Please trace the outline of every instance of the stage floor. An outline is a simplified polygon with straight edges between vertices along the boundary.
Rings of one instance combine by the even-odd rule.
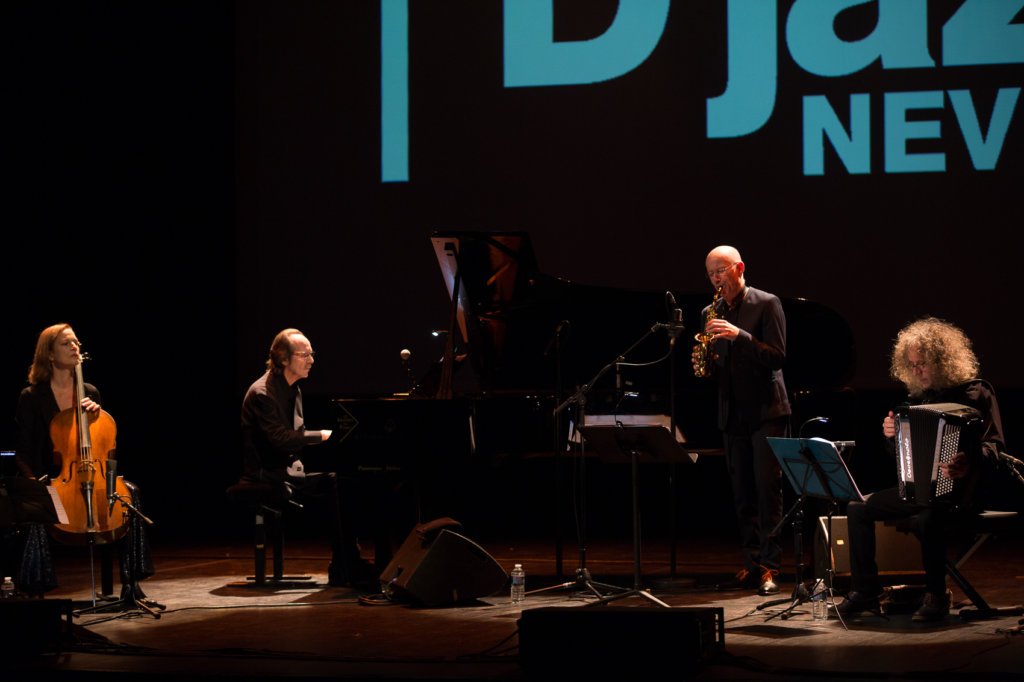
[[[595,597],[564,586],[529,595],[523,605],[512,605],[504,592],[463,605],[427,609],[406,604],[361,605],[361,591],[326,586],[327,553],[320,543],[303,541],[288,545],[285,572],[311,574],[309,584],[260,588],[238,583],[253,573],[251,547],[240,543],[154,545],[157,574],[142,584],[148,596],[166,606],[158,619],[144,613],[75,616],[72,631],[74,641],[58,652],[16,656],[28,675],[40,671],[74,677],[157,676],[167,679],[245,676],[258,679],[525,679],[535,677],[520,667],[517,625],[523,610],[544,607],[586,607]],[[678,545],[677,578],[670,577],[668,542],[648,542],[643,546],[642,583],[671,607],[720,607],[724,614],[724,652],[700,661],[697,673],[687,673],[688,642],[681,641],[677,667],[672,652],[643,650],[643,632],[622,633],[622,646],[609,651],[606,644],[567,652],[568,657],[578,656],[582,670],[625,661],[638,678],[753,679],[1022,679],[1024,644],[1018,615],[964,623],[955,614],[936,624],[913,624],[909,613],[865,618],[844,625],[836,620],[815,624],[805,603],[788,618],[780,616],[795,588],[793,566],[780,577],[784,604],[758,609],[768,600],[746,592],[715,592],[714,583],[728,577],[739,564],[739,553],[731,540],[687,540]],[[993,607],[1024,603],[1024,542],[1019,535],[991,538],[970,560],[962,571]],[[581,562],[577,547],[566,548],[563,566],[568,577],[556,578],[554,546],[543,541],[482,543],[487,552],[507,571],[517,562],[525,564],[528,592],[570,581]],[[585,564],[595,581],[633,586],[633,550],[630,541],[591,542]],[[58,552],[59,587],[46,600],[71,599],[78,608],[92,599],[86,549],[61,548]],[[663,609],[645,598],[633,596],[613,602],[612,608]],[[953,587],[954,602],[964,596]]]

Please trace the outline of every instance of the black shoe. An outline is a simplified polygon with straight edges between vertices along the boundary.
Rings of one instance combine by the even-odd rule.
[[[716,590],[721,591],[755,589],[759,587],[760,582],[755,574],[745,569],[740,569],[731,580],[716,585]]]
[[[328,585],[336,587],[348,587],[352,586],[352,577],[344,569],[341,564],[335,562],[331,562],[328,567]]]
[[[870,612],[876,615],[880,615],[880,607],[878,598],[869,594],[853,591],[848,594],[843,602],[835,606],[835,611],[844,618],[859,615],[865,612]]]
[[[925,593],[921,607],[912,615],[912,621],[917,622],[931,622],[945,619],[949,613],[951,597],[950,592],[947,591],[941,595],[937,595],[930,592]]]
[[[762,573],[759,586],[757,592],[759,596],[768,596],[778,594],[780,590],[778,586],[774,581],[774,577],[778,575],[779,571],[774,569],[769,569],[763,566],[760,566]]]
[[[328,569],[328,582],[329,586],[348,587],[373,587],[379,573],[372,563],[360,559],[343,567],[340,562],[330,562]]]

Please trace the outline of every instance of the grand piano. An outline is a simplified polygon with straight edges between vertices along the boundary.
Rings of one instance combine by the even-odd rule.
[[[392,499],[395,491],[416,509],[391,519],[401,503],[387,502],[375,513],[378,561],[389,551],[386,536],[400,540],[412,521],[473,513],[464,493],[475,485],[467,473],[501,460],[553,455],[566,451],[570,423],[580,416],[571,409],[554,409],[632,346],[648,329],[671,320],[665,292],[635,291],[580,284],[541,272],[527,232],[438,232],[430,238],[451,303],[444,358],[406,395],[373,400],[340,398],[333,401],[343,456],[355,475],[374,477],[383,492],[376,499]],[[708,291],[673,294],[682,311],[685,328],[674,351],[675,360],[647,366],[632,366],[665,357],[670,347],[668,333],[656,329],[586,392],[585,412],[589,414],[668,414],[671,395],[676,425],[691,450],[711,450],[721,447],[716,425],[714,382],[694,378],[689,357],[695,331],[701,326],[700,311],[711,299]],[[783,299],[787,322],[787,387],[796,397],[836,391],[848,379],[854,360],[852,334],[844,319],[830,308],[804,299]],[[831,340],[825,348],[819,339]]]

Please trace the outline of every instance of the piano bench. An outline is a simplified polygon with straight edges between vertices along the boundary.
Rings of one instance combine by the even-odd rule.
[[[954,581],[971,602],[971,607],[960,608],[959,615],[962,620],[976,620],[1011,615],[1024,615],[1024,607],[1018,606],[1003,608],[992,608],[963,575],[959,569],[989,537],[1008,528],[1017,521],[1018,513],[1013,511],[983,511],[978,514],[959,519],[951,528],[965,530],[974,537],[969,547],[959,555],[955,562],[947,558],[945,567],[948,578]],[[914,533],[916,516],[884,522],[905,533]]]
[[[246,579],[258,587],[267,583],[266,568],[266,550],[268,535],[273,555],[273,572],[271,581],[276,584],[286,582],[311,580],[311,576],[283,576],[283,544],[284,528],[283,519],[284,509],[290,504],[296,504],[291,498],[293,490],[288,483],[281,483],[243,479],[226,489],[226,495],[231,501],[247,505],[253,514],[254,522],[254,555],[255,567],[254,576]]]

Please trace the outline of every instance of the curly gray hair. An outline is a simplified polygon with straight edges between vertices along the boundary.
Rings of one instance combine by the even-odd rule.
[[[909,362],[908,353],[913,349],[934,367],[932,388],[940,390],[961,384],[979,377],[980,367],[970,340],[960,328],[946,321],[933,317],[926,317],[909,324],[899,332],[891,356],[890,375],[905,384],[911,396],[921,395],[923,390]]]

